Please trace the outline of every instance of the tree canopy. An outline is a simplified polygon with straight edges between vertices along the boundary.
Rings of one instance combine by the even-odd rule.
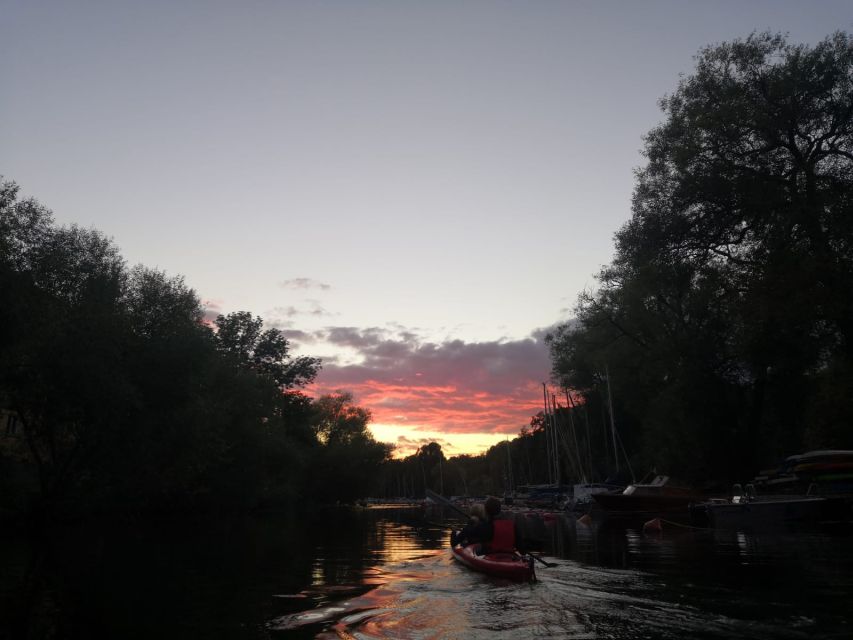
[[[638,171],[630,221],[617,233],[615,258],[598,274],[599,288],[579,297],[576,325],[561,327],[550,339],[555,378],[591,398],[600,394],[609,367],[618,421],[630,446],[641,460],[689,477],[743,477],[769,461],[810,447],[853,446],[853,232],[853,46],[849,35],[838,32],[813,47],[791,44],[782,36],[760,32],[744,39],[705,48],[697,55],[695,73],[683,78],[674,92],[660,101],[666,119],[645,137],[646,164]]]
[[[72,512],[124,509],[247,508],[273,503],[296,503],[320,470],[333,465],[360,478],[330,476],[316,500],[351,500],[365,494],[389,451],[371,439],[366,429],[370,413],[354,405],[351,396],[313,400],[303,392],[320,370],[319,358],[291,356],[289,343],[278,328],[264,328],[262,319],[244,311],[221,315],[209,326],[197,295],[181,278],[141,266],[128,268],[113,242],[97,230],[55,225],[50,212],[33,199],[19,199],[16,184],[0,180],[0,375],[0,408],[13,411],[23,424],[17,447],[0,446],[0,507],[16,506]],[[20,481],[28,475],[10,471],[16,464],[34,472],[34,482]]]

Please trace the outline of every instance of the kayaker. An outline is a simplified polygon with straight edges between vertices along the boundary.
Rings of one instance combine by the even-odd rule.
[[[467,525],[460,530],[451,533],[451,545],[454,546],[458,544],[465,545],[476,543],[481,543],[491,539],[493,532],[491,523],[487,517],[484,504],[474,504],[470,510],[470,519]]]
[[[496,520],[501,511],[501,501],[490,495],[482,505],[475,505],[471,510],[472,517],[470,522],[460,531],[451,534],[450,543],[454,546],[458,544],[466,545],[477,543],[482,544],[484,549],[493,547],[503,549],[508,543],[511,548],[515,545],[515,528],[512,520]],[[498,539],[494,540],[497,527]]]
[[[517,551],[516,546],[516,524],[515,519],[511,517],[505,518],[500,516],[501,508],[501,502],[496,498],[490,497],[486,502],[486,508],[492,527],[492,537],[483,543],[483,552],[488,553],[514,553]]]

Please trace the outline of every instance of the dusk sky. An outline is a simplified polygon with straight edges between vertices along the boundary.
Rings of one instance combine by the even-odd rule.
[[[409,454],[418,443],[439,440],[448,455],[478,451],[519,431],[539,409],[550,366],[543,339],[548,328],[569,319],[579,292],[595,286],[594,274],[612,257],[614,232],[627,220],[643,135],[663,118],[656,103],[692,70],[694,54],[703,46],[765,30],[788,32],[791,42],[816,42],[835,30],[853,30],[853,2],[845,1],[661,2],[390,2],[157,2],[0,2],[0,173],[53,210],[59,223],[94,227],[113,238],[127,260],[183,275],[213,315],[246,309],[287,332],[297,354],[322,356],[325,367],[311,394],[345,389],[374,414],[374,435]]]

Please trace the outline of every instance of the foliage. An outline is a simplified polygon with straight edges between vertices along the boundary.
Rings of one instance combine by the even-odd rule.
[[[667,119],[645,137],[646,166],[638,172],[631,220],[617,233],[615,258],[599,275],[600,289],[581,295],[577,309],[579,325],[559,329],[550,340],[555,377],[592,401],[600,397],[605,368],[610,368],[615,415],[638,460],[692,479],[749,477],[764,463],[809,447],[851,446],[851,423],[840,429],[839,417],[851,415],[853,396],[840,385],[853,360],[853,119],[853,51],[849,36],[839,32],[813,47],[788,44],[781,35],[761,34],[701,50],[694,74],[683,79],[675,92],[660,102]]]
[[[375,479],[373,471],[390,458],[391,449],[388,445],[377,442],[367,429],[371,416],[369,411],[354,404],[352,395],[344,392],[319,397],[314,403],[312,410],[312,425],[322,446],[317,453],[317,463],[314,467],[311,485],[314,496],[325,501],[335,499],[346,502],[373,493]]]
[[[301,357],[294,359],[289,358],[289,344],[280,330],[274,328],[262,330],[263,322],[260,317],[253,317],[247,312],[237,312],[218,316],[215,321],[217,342],[220,350],[235,360],[241,366],[268,378],[282,389],[290,389],[303,386],[313,381],[320,369],[320,359],[311,357]]]
[[[20,417],[28,458],[39,474],[39,506],[47,512],[130,509],[241,508],[298,500],[319,469],[336,468],[350,473],[326,484],[324,500],[353,499],[367,490],[364,478],[371,479],[387,456],[387,448],[372,441],[365,429],[370,414],[354,405],[348,395],[335,406],[347,415],[334,414],[329,399],[312,400],[300,390],[315,378],[320,366],[319,358],[291,357],[287,340],[278,329],[264,329],[262,320],[244,311],[219,316],[212,327],[204,323],[204,308],[183,279],[141,266],[128,269],[113,243],[96,230],[56,226],[49,211],[33,199],[20,200],[16,184],[0,181],[0,358],[0,402]]]

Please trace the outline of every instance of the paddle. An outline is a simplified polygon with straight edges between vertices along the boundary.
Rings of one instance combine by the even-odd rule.
[[[470,514],[466,512],[462,509],[443,496],[429,489],[426,489],[426,495],[430,498],[438,502],[460,514],[466,519],[470,518]]]
[[[471,516],[449,500],[439,494],[428,489],[425,489],[427,497],[448,507],[462,516],[467,519]],[[451,538],[451,542],[453,542],[455,534],[455,528],[449,527],[452,533]]]
[[[554,563],[548,562],[544,560],[540,557],[532,553],[528,552],[526,555],[531,557],[539,562],[548,568],[551,568],[559,566],[558,563]]]
[[[429,489],[426,489],[426,495],[433,500],[453,510],[467,518],[469,515],[462,509],[443,496]],[[550,563],[531,553],[527,554],[548,568],[559,566],[557,563]]]

